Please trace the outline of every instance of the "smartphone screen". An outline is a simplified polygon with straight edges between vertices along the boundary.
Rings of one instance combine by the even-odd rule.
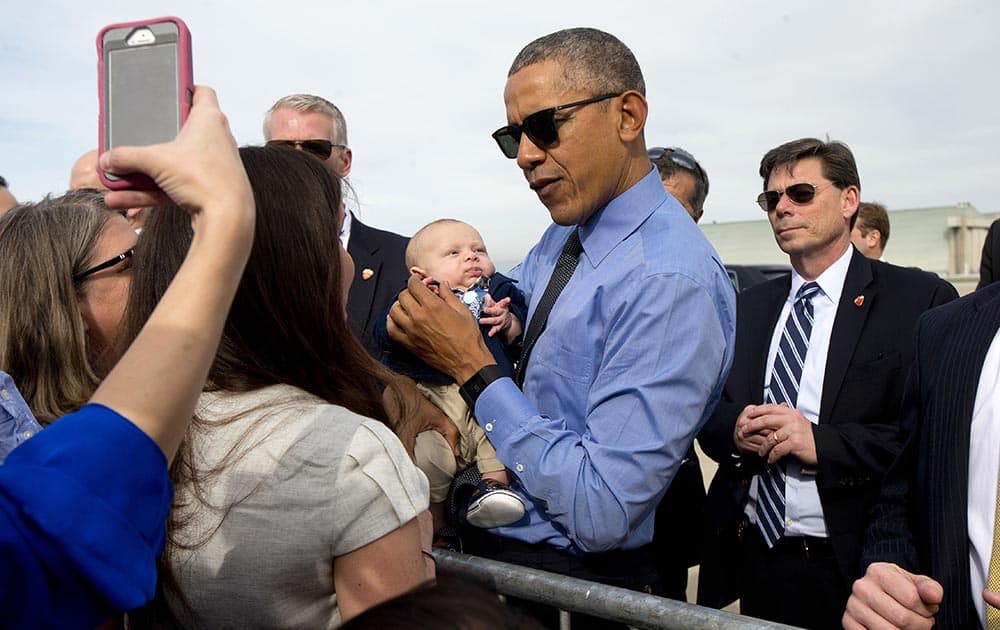
[[[179,132],[181,121],[181,97],[179,93],[179,30],[176,22],[165,21],[134,26],[108,29],[102,36],[104,60],[104,148],[127,145],[142,146],[170,141]]]
[[[111,24],[98,33],[100,123],[99,150],[103,152],[119,146],[143,146],[168,142],[175,138],[188,114],[193,93],[190,34],[184,22],[178,18],[169,16],[127,23]],[[105,187],[115,190],[128,188],[149,190],[155,188],[155,183],[143,174],[110,174],[99,169],[98,173]]]
[[[167,43],[113,50],[108,53],[108,102],[107,130],[109,147],[129,145],[147,145],[171,141],[179,131],[179,113],[177,50],[177,41]]]

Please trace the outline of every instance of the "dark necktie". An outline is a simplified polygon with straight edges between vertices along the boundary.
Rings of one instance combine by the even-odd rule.
[[[811,299],[821,288],[814,282],[807,282],[800,287],[786,322],[773,364],[770,384],[766,390],[765,402],[775,404],[786,403],[793,409],[796,405],[800,381],[813,323],[813,309]],[[784,534],[785,522],[785,471],[786,457],[774,464],[770,464],[758,476],[756,515],[758,525],[769,548],[773,546]]]
[[[582,248],[577,229],[573,229],[564,245],[553,271],[549,281],[535,310],[526,331],[522,345],[522,350],[518,363],[515,379],[516,384],[520,387],[523,385],[527,363],[537,340],[546,327],[548,316],[560,294],[572,276],[577,265]]]

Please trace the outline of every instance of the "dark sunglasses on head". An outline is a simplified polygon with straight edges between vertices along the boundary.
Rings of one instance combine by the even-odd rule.
[[[770,212],[775,210],[781,198],[782,194],[786,195],[793,204],[800,205],[811,202],[815,196],[821,189],[810,183],[799,183],[789,186],[783,190],[768,190],[761,193],[757,198],[758,205],[766,212]],[[824,188],[834,184],[830,184]]]
[[[73,276],[73,283],[78,284],[88,277],[99,272],[112,267],[130,258],[134,255],[134,247],[110,259],[92,267],[80,273]]]
[[[526,134],[537,147],[544,150],[549,148],[558,141],[558,131],[555,113],[561,110],[591,104],[619,96],[619,93],[610,93],[541,110],[526,116],[520,124],[508,125],[497,130],[492,135],[503,153],[508,158],[513,159],[517,156],[522,134]]]
[[[315,156],[325,161],[331,156],[333,148],[347,149],[346,145],[336,144],[328,140],[316,139],[298,141],[296,140],[271,140],[266,143],[267,146],[284,146],[302,150]]]
[[[707,183],[707,176],[693,155],[682,149],[677,148],[653,147],[648,150],[648,157],[652,160],[658,160],[665,157],[676,164],[698,175]]]

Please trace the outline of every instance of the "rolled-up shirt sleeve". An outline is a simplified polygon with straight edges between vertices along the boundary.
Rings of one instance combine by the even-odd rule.
[[[336,503],[337,522],[333,529],[335,536],[331,545],[333,556],[339,556],[351,552],[397,529],[417,517],[429,504],[428,482],[424,474],[413,464],[399,440],[387,427],[374,420],[367,420],[357,429],[335,482],[335,491],[330,493],[330,501]]]

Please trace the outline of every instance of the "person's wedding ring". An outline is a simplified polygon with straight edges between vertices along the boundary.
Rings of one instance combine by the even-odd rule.
[[[777,444],[781,441],[778,436],[777,431],[776,431],[772,433],[772,437],[776,445]]]

